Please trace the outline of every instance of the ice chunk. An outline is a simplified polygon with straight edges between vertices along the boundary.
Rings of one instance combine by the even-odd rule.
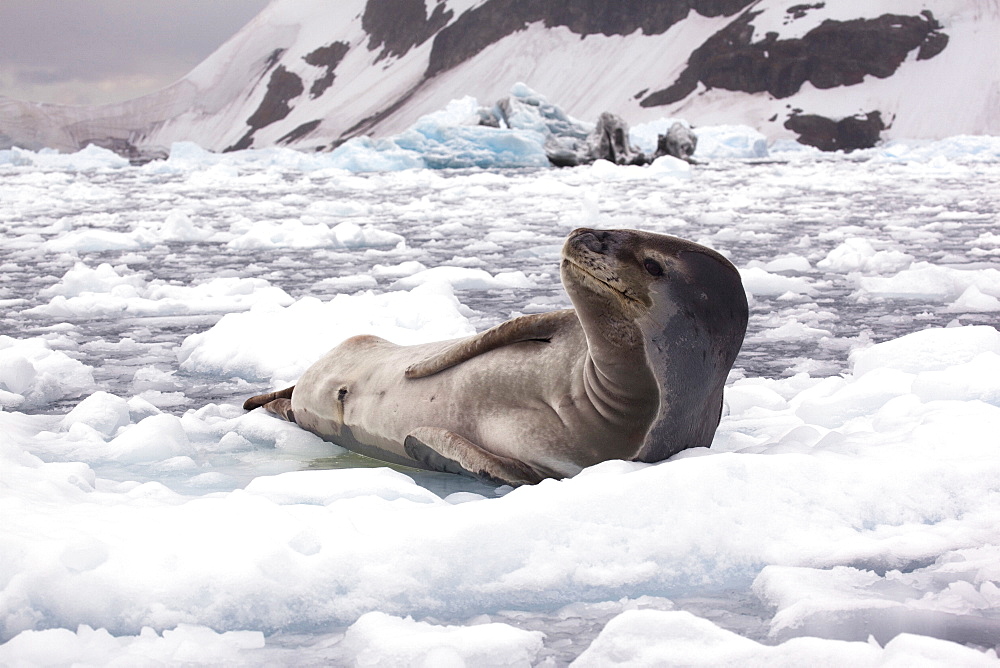
[[[858,296],[866,298],[924,300],[942,302],[960,299],[970,286],[975,286],[980,292],[995,298],[1000,297],[1000,270],[991,268],[981,269],[959,269],[935,265],[927,262],[918,262],[892,276],[871,276],[857,278]]]
[[[37,408],[56,400],[78,396],[94,387],[93,369],[58,350],[53,350],[43,338],[16,339],[0,334],[0,407],[24,409]]]
[[[1000,354],[1000,331],[988,326],[969,326],[952,328],[930,328],[860,350],[852,352],[850,358],[855,377],[860,377],[876,369],[885,367],[909,373],[916,373],[932,371],[944,371],[954,366],[969,363],[979,355],[986,352]]]
[[[130,164],[128,160],[112,151],[89,143],[86,147],[74,153],[65,154],[49,149],[43,149],[36,152],[15,147],[9,150],[0,151],[0,164],[11,164],[23,166],[33,166],[43,169],[51,169],[69,171],[91,171],[126,168]]]
[[[122,232],[100,229],[81,229],[74,230],[44,242],[43,246],[47,251],[64,253],[73,252],[91,252],[137,250],[153,246],[157,241],[156,237],[144,230],[137,230],[133,232]]]
[[[753,408],[761,408],[767,410],[781,410],[787,407],[787,401],[772,389],[752,381],[740,381],[726,389],[725,398],[732,414],[741,414]]]
[[[193,141],[173,142],[170,149],[168,158],[161,163],[150,163],[146,168],[156,168],[162,165],[168,166],[179,172],[188,172],[209,167],[218,163],[225,156],[205,150]]]
[[[405,131],[392,137],[375,140],[368,138],[353,138],[330,153],[330,165],[353,171],[391,171],[423,167],[435,169],[476,167],[485,168],[548,167],[552,164],[574,164],[589,163],[600,157],[607,158],[612,154],[598,146],[603,137],[602,121],[620,128],[625,122],[610,113],[604,113],[598,125],[573,118],[521,82],[513,86],[509,95],[487,109],[471,96],[453,100],[442,110],[425,115]],[[766,155],[766,142],[761,135],[750,138],[748,128],[728,128],[717,131],[709,130],[711,157],[756,156]],[[662,175],[685,175],[689,173],[673,162],[667,161],[658,165],[654,173]],[[639,136],[644,143],[649,143],[649,134],[664,124],[657,122],[640,129]],[[656,137],[654,133],[647,155],[652,156],[656,150]],[[629,153],[629,139],[626,135],[622,149]]]
[[[338,292],[347,292],[349,293],[369,289],[373,289],[378,287],[378,280],[372,276],[366,275],[347,275],[349,276],[331,277],[325,278],[315,284],[315,287],[329,287]]]
[[[698,138],[698,147],[695,158],[708,160],[766,158],[768,154],[767,140],[764,135],[750,127],[735,125],[696,127],[695,132]]]
[[[684,119],[672,117],[669,117],[647,122],[635,124],[630,127],[630,140],[642,151],[647,155],[651,155],[656,151],[658,143],[658,139],[660,135],[665,135],[675,123],[680,123],[683,125],[688,125]]]
[[[214,233],[210,226],[197,226],[189,212],[182,210],[174,210],[167,214],[162,224],[154,227],[160,240],[177,241],[203,241],[209,239]]]
[[[81,262],[77,262],[72,268],[66,271],[61,280],[54,285],[39,291],[40,296],[50,298],[57,296],[74,297],[90,293],[112,293],[117,296],[128,297],[138,295],[138,290],[146,284],[141,275],[129,272],[127,267],[113,267],[107,263],[101,263],[96,268],[92,268]]]
[[[775,273],[789,272],[794,273],[806,273],[810,271],[812,267],[808,259],[800,255],[789,254],[779,257],[764,264],[763,269],[768,272]]]
[[[374,264],[370,272],[372,276],[377,277],[395,278],[413,275],[427,269],[426,265],[418,261],[411,260],[400,263],[396,265],[390,265]]]
[[[329,166],[354,172],[374,172],[397,171],[427,167],[418,151],[403,148],[391,139],[373,139],[369,137],[357,137],[349,140],[335,149],[329,156]]]
[[[438,282],[450,285],[453,289],[468,290],[495,290],[515,288],[531,288],[534,284],[522,271],[510,272],[499,272],[495,276],[481,269],[441,266],[420,271],[397,280],[391,285],[391,289],[410,289],[428,283]]]
[[[376,229],[369,226],[362,226],[349,222],[342,222],[331,229],[333,236],[339,246],[348,249],[354,249],[368,247],[396,247],[403,243],[404,239],[401,235]]]
[[[583,139],[594,129],[594,124],[571,117],[561,108],[549,102],[547,98],[522,82],[512,85],[509,98],[500,101],[494,109],[509,128],[523,130],[530,130],[542,135],[570,136]]]
[[[759,267],[749,267],[740,270],[745,289],[755,296],[778,296],[789,292],[797,294],[815,294],[816,289],[807,278],[787,276],[771,272]]]
[[[112,438],[119,428],[131,423],[130,410],[126,400],[103,391],[98,391],[85,398],[64,417],[60,423],[62,428],[69,429],[75,424],[82,423],[91,427],[107,438]]]
[[[690,164],[683,160],[670,155],[666,155],[655,159],[647,168],[649,176],[661,177],[684,178],[691,178],[692,174],[692,169]]]
[[[965,401],[978,400],[995,405],[1000,407],[1000,355],[995,352],[981,352],[967,362],[953,365],[943,369],[929,370],[919,373],[913,383],[913,393],[924,401],[941,400],[960,400]]]
[[[817,267],[826,271],[845,273],[855,271],[879,274],[902,270],[910,266],[914,259],[911,255],[898,251],[877,251],[869,241],[862,238],[849,238],[828,253],[825,258],[817,262]]]
[[[397,234],[377,229],[369,225],[361,226],[347,220],[333,227],[320,223],[308,224],[297,220],[263,221],[254,223],[247,229],[228,242],[228,247],[236,249],[302,248],[322,248],[347,249],[396,247],[404,243],[404,238]]]
[[[1000,137],[960,135],[933,141],[905,141],[895,140],[875,149],[876,160],[926,163],[942,158],[972,162],[983,162],[996,161],[1000,156]]]
[[[852,666],[858,668],[882,666],[894,661],[901,665],[923,665],[930,657],[949,665],[985,666],[994,665],[994,660],[974,650],[955,643],[912,636],[899,636],[883,648],[868,642],[848,642],[832,639],[810,638],[794,638],[779,645],[764,645],[721,628],[709,621],[682,611],[633,610],[624,612],[610,621],[586,651],[572,664],[573,668],[616,666],[681,667],[703,667],[760,665],[789,667],[807,665]]]
[[[368,612],[347,629],[341,648],[345,657],[350,657],[357,665],[458,666],[531,666],[542,647],[543,634],[536,631],[525,631],[503,623],[489,623],[470,626],[443,626],[396,617],[379,612]]]
[[[892,368],[876,368],[849,383],[838,377],[828,378],[797,396],[791,404],[795,409],[796,414],[808,423],[830,428],[842,427],[849,419],[867,415],[893,398],[907,394],[911,391],[914,376]]]
[[[1000,600],[992,580],[997,576],[998,548],[993,545],[945,554],[929,566],[906,572],[891,570],[883,575],[870,571],[846,566],[827,569],[775,566],[767,566],[755,580],[754,590],[765,601],[778,609],[771,623],[770,636],[779,640],[800,636],[816,636],[846,640],[864,640],[871,635],[884,644],[901,633],[915,633],[960,643],[992,646],[1000,633],[1000,621],[992,618],[990,611]]]
[[[771,340],[786,341],[812,339],[831,337],[832,333],[829,330],[817,328],[801,322],[793,322],[785,322],[775,327],[769,327],[760,331],[758,334],[749,336],[747,340]],[[779,299],[786,297],[783,294]]]
[[[351,295],[340,294],[327,303],[311,297],[300,299],[286,308],[276,304],[259,304],[245,313],[228,313],[209,330],[186,338],[179,352],[181,366],[186,370],[247,378],[292,381],[330,349],[351,335],[374,334],[400,344],[411,344],[457,337],[475,333],[468,320],[459,310],[459,303],[450,290],[436,290],[429,284],[408,292],[396,291],[378,295],[366,293]]]
[[[264,634],[253,631],[232,631],[220,633],[203,626],[182,624],[159,635],[147,626],[136,636],[112,636],[105,628],[95,629],[81,624],[75,632],[65,629],[51,629],[40,631],[25,631],[0,647],[0,664],[15,666],[98,665],[238,665],[247,662],[249,651],[264,648]]]
[[[550,164],[543,148],[544,138],[533,131],[503,129],[480,126],[457,126],[441,125],[436,119],[425,117],[408,130],[394,138],[397,145],[404,149],[418,153],[428,167],[437,169],[478,167],[483,168],[546,167]]]
[[[479,106],[474,98],[468,97],[452,101],[445,109],[421,117],[408,129],[394,137],[377,140],[365,138],[352,139],[330,153],[330,165],[354,171],[393,171],[418,167],[451,168],[545,167],[549,165],[543,146],[545,135],[533,129],[519,128],[502,128],[479,125]]]
[[[979,313],[1000,311],[1000,299],[993,295],[985,294],[975,285],[970,285],[948,308],[949,311],[968,313],[972,312]]]
[[[175,285],[159,279],[147,283],[140,274],[132,273],[124,266],[116,268],[104,262],[94,269],[78,262],[58,283],[40,291],[41,296],[51,298],[49,302],[26,310],[28,314],[69,318],[112,317],[125,313],[138,316],[169,315],[228,312],[266,303],[283,304],[291,303],[291,297],[281,289],[270,285],[266,280],[257,278],[218,277],[193,285]]]
[[[190,449],[190,442],[180,420],[175,415],[159,414],[147,417],[138,423],[125,428],[112,440],[108,444],[105,452],[95,452],[98,458],[108,458],[127,464],[131,464],[161,460],[187,454]]]

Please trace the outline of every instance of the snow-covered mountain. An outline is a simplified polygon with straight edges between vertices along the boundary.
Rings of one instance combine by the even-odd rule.
[[[1000,2],[996,0],[843,0],[797,4],[792,0],[583,0],[570,3],[546,0],[274,0],[254,20],[180,81],[152,95],[98,108],[23,103],[0,98],[0,144],[75,150],[91,141],[123,152],[149,153],[186,139],[216,151],[284,145],[309,150],[329,149],[358,134],[382,136],[400,132],[424,114],[443,108],[452,99],[472,95],[485,105],[505,96],[521,80],[580,119],[591,120],[610,110],[633,124],[668,116],[685,118],[696,125],[745,124],[772,138],[789,137],[827,149],[848,148],[883,138],[937,138],[959,134],[1000,134]]]

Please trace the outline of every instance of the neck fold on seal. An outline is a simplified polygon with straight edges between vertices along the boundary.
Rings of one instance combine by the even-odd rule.
[[[657,378],[647,356],[643,334],[633,314],[624,309],[634,309],[609,289],[596,291],[578,283],[579,277],[574,280],[563,279],[573,302],[588,345],[588,355],[583,368],[583,382],[589,401],[605,420],[620,427],[619,431],[634,440],[635,453],[639,453],[645,434],[657,415],[660,398]],[[563,271],[574,273],[581,270],[564,267]]]

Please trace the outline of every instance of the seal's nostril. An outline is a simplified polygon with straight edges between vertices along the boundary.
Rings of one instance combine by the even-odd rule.
[[[602,232],[593,231],[589,231],[580,235],[579,238],[580,242],[589,250],[596,253],[604,253],[606,249],[606,245],[601,237]]]
[[[579,228],[570,233],[569,241],[582,245],[595,252],[605,252],[609,247],[609,243],[614,235],[612,230],[598,230],[587,228]]]

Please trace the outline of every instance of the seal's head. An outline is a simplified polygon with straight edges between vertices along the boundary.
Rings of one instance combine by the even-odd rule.
[[[644,359],[655,376],[660,395],[660,411],[637,458],[656,462],[684,448],[709,445],[720,418],[723,386],[740,348],[748,320],[747,300],[737,269],[721,254],[704,246],[675,237],[634,230],[602,230],[578,229],[570,234],[564,246],[561,276],[587,334],[592,354],[599,365],[601,349],[642,347]]]
[[[678,314],[717,335],[729,338],[737,334],[741,342],[747,317],[747,302],[738,271],[730,261],[716,251],[696,243],[675,237],[635,230],[596,230],[580,228],[570,234],[563,246],[561,272],[564,284],[577,309],[595,310],[594,301],[598,302],[605,318],[617,316],[635,321],[647,336],[655,337],[660,329],[669,328]]]

